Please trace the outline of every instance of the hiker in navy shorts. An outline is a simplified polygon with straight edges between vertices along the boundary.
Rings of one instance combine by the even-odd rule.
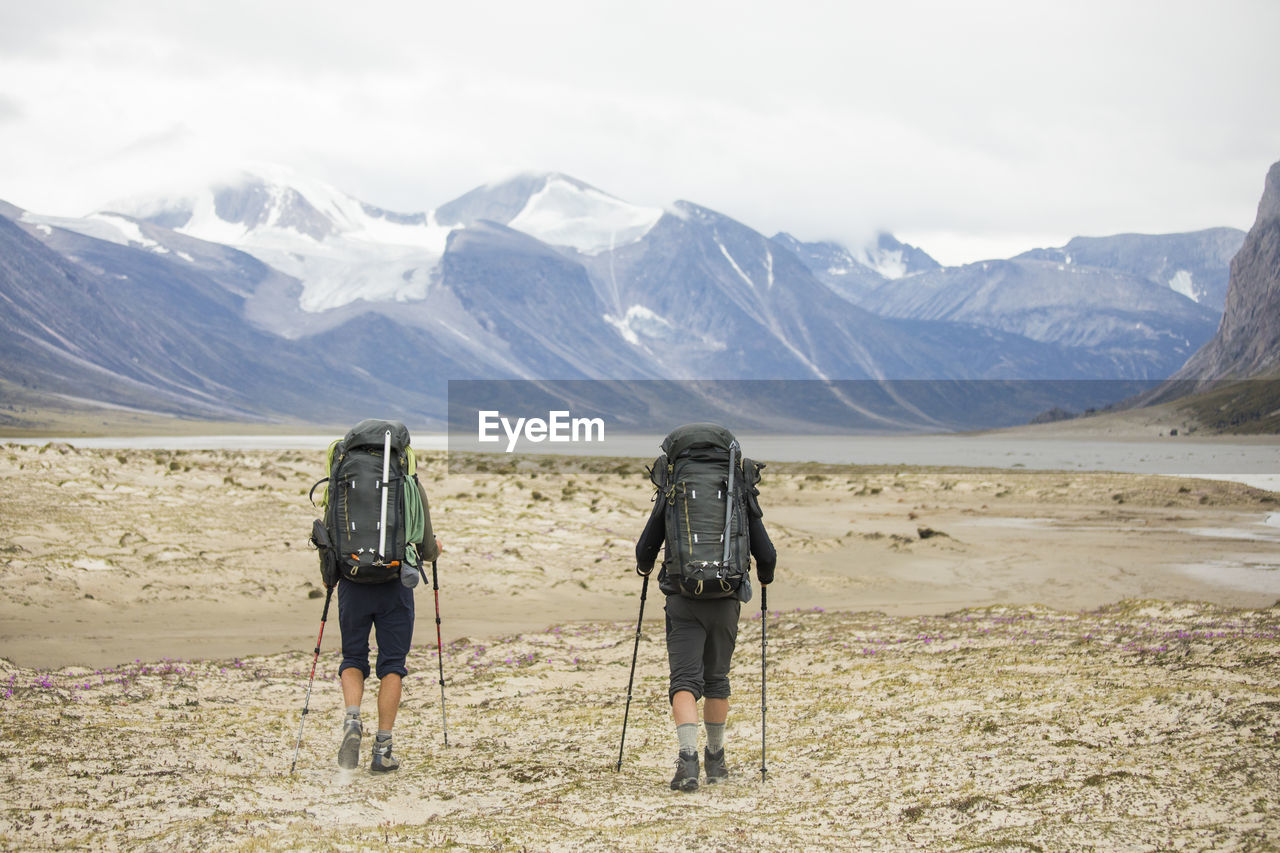
[[[370,634],[372,630],[377,645],[376,672],[379,682],[377,702],[378,726],[370,769],[378,773],[397,769],[400,761],[391,755],[391,737],[402,694],[402,680],[408,673],[406,662],[412,639],[415,615],[414,592],[397,578],[378,584],[360,584],[341,577],[338,581],[337,592],[343,657],[339,673],[346,710],[338,759],[339,766],[349,770],[357,765],[363,732],[360,713],[365,681],[370,673]],[[431,534],[429,515],[420,555],[425,563],[439,558],[441,543]]]

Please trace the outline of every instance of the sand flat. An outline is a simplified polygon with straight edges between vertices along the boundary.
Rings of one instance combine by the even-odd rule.
[[[331,613],[295,775],[289,774],[322,600],[314,554],[304,544],[315,514],[305,496],[323,464],[323,451],[86,449],[6,446],[0,450],[0,683],[1,846],[13,848],[168,849],[370,849],[396,844],[429,849],[956,849],[981,845],[1018,849],[1274,849],[1280,842],[1276,741],[1280,734],[1280,609],[1275,606],[1277,494],[1234,483],[1135,474],[792,464],[769,465],[763,485],[767,521],[782,559],[769,596],[768,783],[761,783],[759,598],[746,607],[735,666],[729,785],[688,796],[667,791],[674,742],[666,706],[660,596],[650,590],[622,773],[614,772],[640,590],[631,555],[651,497],[640,461],[532,459],[465,476],[449,473],[442,455],[425,454],[422,471],[445,552],[439,563],[445,649],[437,658],[431,590],[418,590],[418,624],[396,744],[406,767],[390,779],[337,771],[337,621]],[[445,672],[450,747],[444,748],[437,667]]]

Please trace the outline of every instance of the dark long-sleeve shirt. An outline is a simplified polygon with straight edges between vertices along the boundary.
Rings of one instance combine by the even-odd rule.
[[[659,493],[647,522],[636,545],[636,555],[637,567],[642,570],[651,570],[656,560],[659,551],[666,543],[665,518],[665,497]],[[748,512],[750,549],[756,564],[757,576],[762,584],[772,583],[777,560],[776,551],[760,518]],[[660,589],[668,595],[678,592],[676,585],[668,580],[665,561],[658,577]],[[742,601],[750,600],[750,584],[743,583],[739,596]]]

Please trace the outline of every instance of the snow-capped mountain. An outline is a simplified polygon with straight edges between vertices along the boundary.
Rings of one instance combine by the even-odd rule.
[[[1041,260],[1015,259],[981,262],[920,275],[885,285],[868,295],[862,306],[884,316],[969,324],[1011,333],[1037,341],[1114,357],[1114,376],[1159,379],[1174,371],[1213,334],[1218,315],[1210,308],[1197,304],[1170,289],[1123,272]]]
[[[774,240],[784,246],[803,262],[817,279],[825,284],[838,295],[856,304],[860,304],[867,294],[884,283],[886,278],[863,261],[854,252],[842,245],[833,241],[803,242],[788,233],[782,232],[774,236]]]
[[[940,269],[941,265],[924,251],[898,240],[891,234],[884,232],[877,234],[873,242],[850,248],[832,241],[804,242],[785,232],[781,232],[772,238],[784,245],[801,259],[817,278],[837,293],[857,304],[870,292],[886,282]]]
[[[1246,232],[1233,228],[1215,228],[1191,233],[1160,235],[1125,234],[1106,237],[1075,237],[1064,247],[1033,250],[1019,255],[1018,259],[1044,260],[1074,267],[1090,267],[1126,273],[1170,289],[1193,301],[1220,312],[1224,306],[1228,285],[1230,263],[1243,244]]]
[[[887,232],[879,232],[874,243],[860,246],[854,254],[856,260],[875,271],[886,279],[895,280],[909,276],[940,269],[941,265],[924,251],[914,246],[902,242]]]
[[[661,209],[632,205],[573,178],[559,173],[521,175],[499,183],[480,187],[437,209],[433,214],[436,221],[455,227],[468,227],[485,220],[508,226],[550,245],[571,248],[585,254],[598,254],[638,240],[651,230],[664,213]]]
[[[890,278],[873,268],[867,250],[853,251],[836,243],[804,243],[784,233],[778,236],[833,292],[874,314],[885,317],[955,323],[999,331],[1116,360],[1099,375],[1156,378],[1172,373],[1212,334],[1218,311],[1213,302],[1242,232],[1223,228],[1178,235],[1124,235],[1106,238],[1074,238],[1066,248],[1033,250],[1015,258],[944,268],[926,254],[882,234],[877,245],[891,260],[907,259],[906,274]],[[888,265],[889,273],[902,268]]]
[[[552,379],[748,378],[753,379],[1123,379],[1167,376],[1212,330],[1214,311],[1127,270],[1028,258],[948,269],[885,233],[867,248],[804,242],[784,233],[770,238],[716,211],[680,200],[662,209],[632,205],[564,174],[524,175],[482,187],[422,213],[396,213],[366,204],[334,188],[276,169],[259,169],[200,190],[118,204],[83,219],[47,217],[0,205],[9,256],[0,267],[0,296],[14,306],[2,355],[6,369],[43,365],[31,381],[63,393],[123,405],[146,405],[165,411],[225,411],[317,420],[345,400],[393,398],[408,418],[442,419],[446,380],[477,378]],[[861,405],[832,391],[836,415],[867,416]],[[1198,283],[1213,272],[1208,261],[1190,273]],[[944,427],[946,421],[918,412],[921,423]]]
[[[444,251],[450,228],[436,225],[427,214],[395,214],[361,202],[328,185],[280,170],[260,167],[228,181],[174,197],[120,202],[111,207],[142,222],[163,226],[183,235],[240,249],[301,283],[300,305],[304,311],[320,312],[360,300],[375,302],[403,302],[422,299]]]
[[[391,396],[391,404],[406,412],[419,410],[425,401],[412,389],[398,394],[393,384],[332,357],[321,340],[292,342],[254,328],[243,318],[243,299],[234,290],[248,290],[277,274],[257,261],[227,248],[208,244],[208,257],[165,249],[141,232],[142,241],[103,240],[43,223],[24,224],[21,211],[0,205],[0,296],[6,307],[0,314],[0,374],[30,393],[81,401],[88,407],[119,407],[206,418],[324,420],[334,394],[365,392]],[[115,223],[108,221],[113,238],[120,236]]]
[[[450,233],[490,220],[545,242],[591,255],[639,239],[655,224],[663,211],[630,205],[580,181],[560,174],[524,175],[475,190],[435,211],[396,214],[357,200],[335,188],[276,167],[256,167],[230,180],[177,197],[120,202],[111,207],[134,219],[165,227],[189,236],[241,249],[298,281],[303,288],[299,303],[303,311],[322,312],[360,301],[373,303],[422,301],[438,276]]]

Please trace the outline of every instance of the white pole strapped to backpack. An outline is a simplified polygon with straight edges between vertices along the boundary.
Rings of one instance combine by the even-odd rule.
[[[729,563],[734,505],[734,485],[736,464],[735,463],[735,452],[739,452],[739,446],[736,439],[729,444],[729,465],[726,501],[725,522],[723,540],[724,544],[722,558],[722,566],[727,568]]]
[[[386,430],[384,436],[384,455],[382,479],[382,487],[381,508],[379,530],[379,560],[385,563],[386,532],[388,501],[388,480],[390,473],[389,466],[391,447],[391,430]]]

